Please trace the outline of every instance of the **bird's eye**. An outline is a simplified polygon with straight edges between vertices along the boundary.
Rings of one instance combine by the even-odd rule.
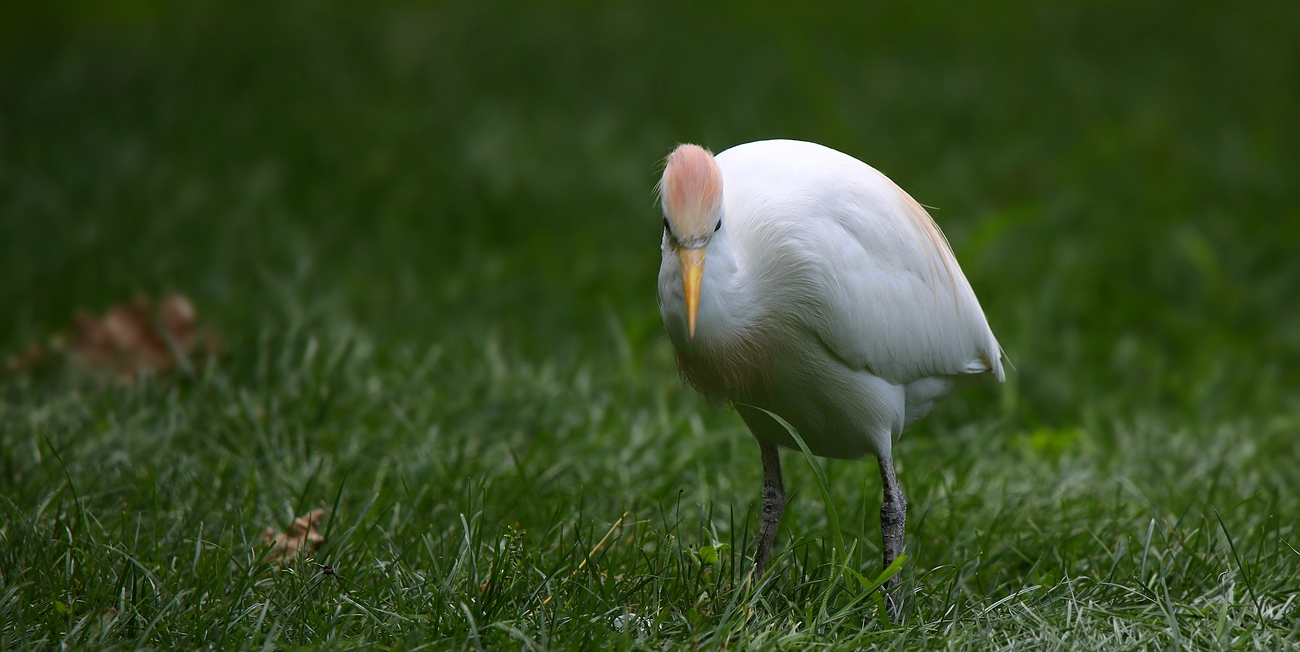
[[[670,226],[669,222],[665,216],[663,223],[665,229],[670,236],[672,234],[672,230]]]
[[[719,231],[721,227],[721,221],[720,219],[715,227],[715,232]]]

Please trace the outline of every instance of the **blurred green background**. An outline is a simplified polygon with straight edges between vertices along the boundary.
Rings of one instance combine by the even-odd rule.
[[[622,631],[624,648],[642,644],[614,615],[644,613],[665,646],[799,647],[808,642],[985,648],[1088,639],[1093,649],[1190,645],[1274,649],[1297,640],[1295,531],[1300,451],[1300,2],[879,3],[503,2],[0,1],[0,359],[69,326],[73,313],[181,290],[225,337],[227,355],[198,374],[98,386],[75,376],[0,374],[0,647],[123,644],[161,648],[373,644],[504,642],[519,634],[578,645]],[[875,630],[868,603],[811,616],[807,606],[835,598],[822,504],[807,464],[786,455],[790,505],[782,525],[777,589],[755,598],[741,576],[760,483],[758,454],[734,414],[708,408],[677,381],[655,301],[661,222],[652,191],[663,155],[683,140],[721,149],[776,136],[817,141],[867,161],[933,208],[1013,365],[1007,382],[963,388],[899,443],[900,477],[910,499],[907,630]],[[876,573],[878,483],[872,464],[826,463],[860,573]],[[316,507],[327,508],[328,541],[318,560],[339,570],[328,583],[320,565],[272,574],[257,533]],[[720,541],[731,548],[707,569],[694,551]],[[756,610],[742,623],[720,613],[733,598]],[[619,530],[601,555],[587,557],[595,540]]]
[[[324,3],[6,2],[0,19],[0,344],[12,351],[65,325],[75,307],[99,310],[136,292],[185,291],[235,345],[294,310],[343,319],[383,341],[429,342],[494,333],[529,355],[583,349],[616,315],[634,346],[663,346],[654,295],[660,226],[652,194],[660,159],[676,142],[697,142],[714,149],[777,136],[817,141],[866,160],[930,207],[949,237],[1019,375],[1001,406],[1032,422],[1074,423],[1099,403],[1143,410],[1173,407],[1210,418],[1300,405],[1300,123],[1300,5],[1293,3],[1168,3],[824,4],[796,10],[781,3],[730,3],[703,10],[694,3]]]

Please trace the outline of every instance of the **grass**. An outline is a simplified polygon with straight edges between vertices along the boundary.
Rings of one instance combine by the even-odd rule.
[[[224,332],[230,352],[205,369],[118,386],[63,373],[0,376],[0,648],[449,648],[786,649],[804,648],[1291,649],[1300,641],[1300,470],[1300,256],[1300,87],[1295,84],[1300,13],[1290,4],[1101,6],[845,7],[794,15],[747,6],[534,4],[530,3],[207,5],[8,3],[0,12],[0,348],[12,352],[67,325],[73,311],[179,288]],[[833,533],[814,469],[795,451],[784,454],[789,501],[770,575],[758,586],[746,578],[762,474],[757,450],[734,413],[710,408],[678,383],[654,302],[659,225],[650,196],[658,159],[678,140],[723,147],[772,135],[818,140],[867,159],[935,210],[1016,369],[1006,384],[965,387],[898,444],[899,476],[909,501],[904,622],[889,627],[855,575],[877,577],[879,481],[873,464],[820,460],[841,530]],[[323,507],[326,544],[317,554],[276,571],[263,562],[262,530]]]

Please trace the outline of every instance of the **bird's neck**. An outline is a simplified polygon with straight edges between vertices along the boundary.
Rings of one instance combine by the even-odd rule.
[[[674,301],[666,308],[665,325],[674,344],[678,367],[686,381],[713,401],[748,400],[764,391],[766,362],[771,357],[770,338],[762,335],[764,314],[759,295],[751,286],[750,272],[744,264],[744,252],[735,250],[735,241],[727,235],[725,226],[710,241],[701,282],[696,337],[687,337],[683,309]],[[680,296],[675,287],[682,282],[676,270],[677,260],[669,263],[669,291]]]
[[[753,294],[745,291],[746,271],[739,261],[734,248],[734,241],[724,227],[710,241],[701,285],[699,317],[701,330],[696,334],[707,343],[728,340],[740,335],[749,328],[756,317],[756,306],[752,304]]]

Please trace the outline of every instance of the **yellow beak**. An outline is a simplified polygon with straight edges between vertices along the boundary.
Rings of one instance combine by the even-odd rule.
[[[699,294],[706,252],[706,247],[692,248],[678,248],[687,311],[688,329],[689,338],[693,341],[696,328]]]

